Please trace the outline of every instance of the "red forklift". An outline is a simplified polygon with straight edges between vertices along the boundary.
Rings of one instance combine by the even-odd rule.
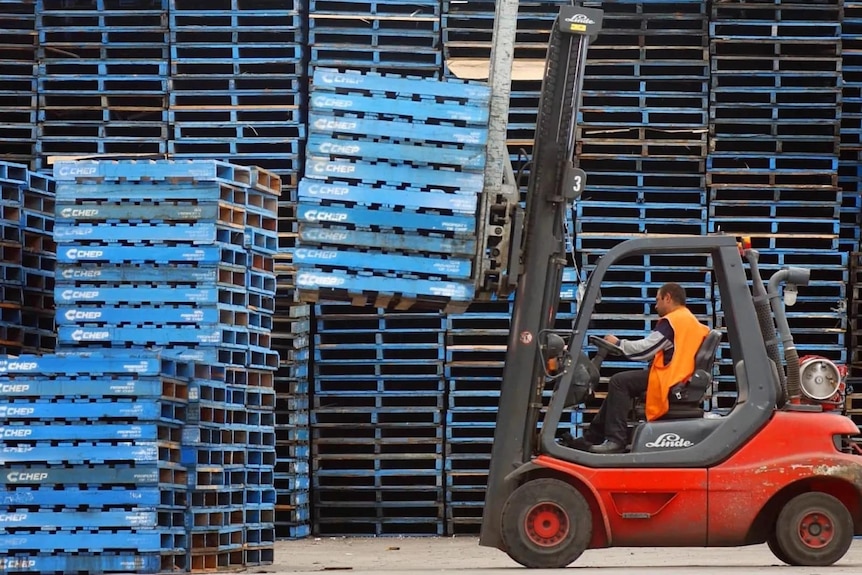
[[[520,564],[532,568],[561,568],[573,563],[586,549],[613,547],[729,547],[766,543],[778,559],[793,566],[824,566],[839,561],[862,530],[862,451],[857,424],[843,414],[846,370],[824,357],[798,357],[782,301],[808,282],[809,271],[798,268],[781,269],[764,283],[757,266],[757,252],[725,235],[641,237],[617,244],[600,259],[587,280],[567,340],[554,331],[566,254],[566,210],[582,193],[587,176],[575,166],[575,126],[589,41],[601,30],[602,11],[568,5],[560,10],[549,45],[522,231],[518,230],[518,280],[484,508],[480,544],[501,549]],[[621,350],[587,333],[606,276],[620,261],[649,254],[708,256],[727,329],[710,331],[697,354],[694,374],[669,398],[671,410],[659,420],[645,421],[633,411],[629,444],[625,453],[601,454],[575,449],[560,441],[561,418],[567,408],[582,406],[597,388],[603,359]],[[729,345],[737,393],[735,405],[725,414],[703,413],[704,398],[712,385],[717,346],[723,338]],[[549,402],[543,401],[543,391],[552,388]]]

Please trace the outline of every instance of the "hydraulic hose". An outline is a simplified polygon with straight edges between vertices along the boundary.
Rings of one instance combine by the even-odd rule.
[[[752,285],[753,301],[761,332],[769,359],[773,361],[776,366],[783,396],[779,402],[779,406],[787,396],[787,385],[785,371],[780,360],[778,340],[776,336],[776,329],[766,288],[758,267],[759,255],[758,251],[752,249],[746,251],[746,258],[750,267],[752,278]]]
[[[797,285],[807,285],[810,278],[810,270],[803,268],[785,268],[773,274],[768,283],[768,293],[778,332],[784,351],[784,355],[787,368],[787,400],[796,404],[801,396],[801,382],[799,364],[799,358],[787,320],[784,305],[778,292],[778,287],[781,282]]]

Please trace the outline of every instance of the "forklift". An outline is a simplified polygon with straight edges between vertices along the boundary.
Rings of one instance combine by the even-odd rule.
[[[766,543],[778,559],[793,566],[825,566],[840,560],[862,530],[862,446],[859,427],[843,414],[846,370],[823,357],[798,357],[783,307],[810,278],[807,268],[781,268],[766,282],[759,276],[757,251],[727,235],[640,237],[618,243],[600,258],[585,284],[567,340],[554,331],[566,256],[566,210],[583,192],[587,175],[575,166],[575,129],[589,41],[601,30],[602,10],[565,5],[556,19],[549,44],[523,222],[512,241],[520,248],[515,259],[517,284],[481,528],[480,545],[499,548],[521,565],[532,568],[564,568],[588,549],[612,547],[730,547]],[[692,377],[677,386],[666,415],[654,421],[632,418],[629,445],[624,453],[598,454],[569,447],[558,435],[564,410],[581,406],[596,391],[604,358],[622,351],[597,336],[587,336],[605,277],[621,260],[647,255],[708,256],[727,329],[711,331],[699,348]],[[729,344],[738,399],[727,414],[704,413],[704,397],[712,387],[716,350],[722,338]],[[553,391],[546,406],[542,394],[549,385]]]

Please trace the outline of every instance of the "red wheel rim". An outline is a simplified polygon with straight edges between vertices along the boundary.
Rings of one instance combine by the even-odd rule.
[[[834,528],[832,520],[828,515],[817,511],[813,511],[808,513],[801,518],[798,525],[798,533],[801,541],[808,547],[814,549],[819,549],[828,545],[834,537]]]
[[[525,530],[531,542],[542,547],[553,547],[565,539],[569,532],[570,525],[568,516],[564,510],[554,503],[546,502],[535,505],[529,510],[525,519]]]

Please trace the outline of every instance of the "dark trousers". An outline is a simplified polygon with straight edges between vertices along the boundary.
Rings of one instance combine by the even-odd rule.
[[[586,439],[592,443],[600,443],[605,439],[613,441],[623,445],[627,445],[627,418],[632,406],[632,400],[646,392],[648,383],[649,371],[645,370],[631,370],[618,373],[610,378],[608,394],[599,411],[584,434]]]

